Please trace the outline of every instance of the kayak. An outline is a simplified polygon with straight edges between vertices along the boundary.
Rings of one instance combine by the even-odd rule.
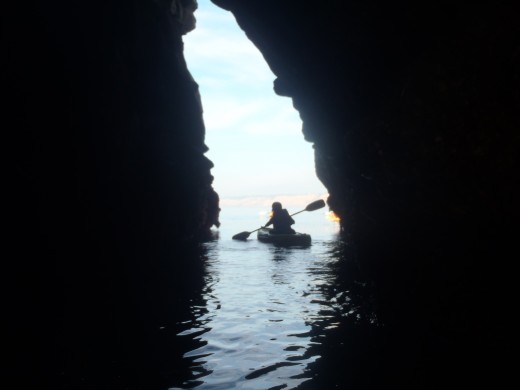
[[[271,234],[272,229],[268,228],[260,228],[257,233],[257,237],[260,242],[267,243],[271,243],[276,245],[285,246],[309,246],[311,243],[311,235],[303,233],[285,234]]]

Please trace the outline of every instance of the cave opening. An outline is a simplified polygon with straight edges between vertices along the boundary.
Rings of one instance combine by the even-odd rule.
[[[5,263],[9,357],[6,380],[21,387],[155,389],[150,380],[178,374],[175,327],[192,308],[201,314],[194,290],[204,290],[205,267],[216,259],[201,253],[198,239],[208,223],[204,218],[212,192],[197,98],[183,58],[182,42],[185,37],[188,66],[201,90],[215,190],[221,195],[223,211],[228,200],[305,192],[297,184],[309,185],[315,177],[310,143],[305,143],[290,98],[275,96],[272,89],[273,76],[260,77],[251,71],[265,62],[252,45],[245,52],[220,30],[205,30],[204,6],[212,7],[224,25],[237,28],[234,18],[211,3],[229,8],[256,42],[285,86],[302,87],[291,95],[304,118],[306,135],[315,142],[320,176],[330,192],[329,205],[343,217],[345,244],[330,248],[345,260],[336,280],[350,282],[350,265],[356,262],[375,283],[352,283],[357,294],[364,285],[377,287],[378,310],[385,324],[381,334],[366,332],[368,343],[358,337],[352,324],[342,328],[324,326],[333,352],[341,345],[339,335],[354,335],[340,359],[317,359],[331,369],[320,374],[330,384],[313,388],[335,388],[330,371],[350,380],[344,370],[379,383],[361,383],[362,388],[444,388],[446,383],[493,384],[494,388],[511,381],[510,314],[514,287],[511,254],[517,252],[515,222],[519,219],[518,138],[520,98],[518,8],[511,2],[453,3],[448,8],[439,3],[395,2],[335,2],[269,1],[201,0],[196,14],[200,27],[184,37],[179,19],[172,17],[172,7],[187,1],[146,0],[110,1],[70,7],[70,2],[7,2],[3,27],[2,83],[6,154]],[[272,266],[266,282],[270,291],[318,305],[333,298],[340,303],[350,302],[318,276],[312,292],[305,279],[290,291],[279,288],[284,282],[313,272],[283,272],[292,261],[297,269],[314,263],[257,246],[257,263]],[[254,99],[250,104],[239,97],[225,98],[235,88],[218,76],[199,75],[191,54],[192,40],[201,35],[206,46],[193,51],[212,69],[233,75]],[[243,255],[258,243],[227,240],[241,249],[233,251],[240,272],[253,272]],[[240,309],[257,307],[245,304],[236,289],[254,278],[236,277],[228,291]],[[268,179],[293,162],[298,172],[269,188]],[[257,52],[249,67],[237,69],[226,49],[245,58],[248,50]],[[260,82],[274,102],[254,116],[261,104],[252,80]],[[288,154],[302,149],[307,162],[287,154],[273,168],[266,165],[277,155],[275,145]],[[295,117],[295,127],[268,125],[257,120]],[[380,371],[367,358],[367,345],[382,353]],[[245,211],[243,221],[231,233],[260,226]],[[233,306],[217,303],[206,289],[213,313],[221,313]],[[265,378],[266,368],[259,365],[245,379]],[[297,230],[309,232],[300,223],[318,212],[299,214]],[[206,80],[213,89],[218,105],[212,106]],[[269,325],[279,326],[279,318],[267,318]],[[229,130],[234,122],[243,138]],[[219,142],[230,149],[219,153]],[[220,38],[222,48],[208,38]],[[288,137],[276,143],[273,135]]]
[[[312,143],[305,141],[301,131],[302,122],[290,98],[277,96],[273,89],[274,76],[260,52],[242,31],[231,13],[218,7],[208,0],[200,0],[195,15],[197,23],[196,29],[184,36],[184,53],[189,70],[199,86],[206,132],[206,145],[210,148],[206,155],[215,165],[212,169],[214,180],[213,187],[219,195],[222,210],[221,221],[226,218],[226,207],[240,205],[269,207],[274,199],[280,200],[287,206],[296,208],[318,198],[326,198],[326,189],[316,176]]]

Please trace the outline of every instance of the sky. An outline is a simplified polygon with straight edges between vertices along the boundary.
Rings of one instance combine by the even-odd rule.
[[[206,144],[210,150],[205,154],[215,165],[211,172],[215,179],[213,186],[220,196],[222,204],[239,205],[247,198],[251,202],[269,202],[275,197],[290,202],[312,200],[326,197],[327,191],[315,175],[312,144],[305,141],[301,131],[302,124],[298,112],[294,109],[290,98],[277,96],[273,90],[273,82],[275,78],[261,54],[239,27],[231,13],[219,8],[208,0],[198,0],[199,7],[195,14],[197,25],[195,30],[184,36],[184,53],[190,72],[199,85],[202,101],[206,131]]]

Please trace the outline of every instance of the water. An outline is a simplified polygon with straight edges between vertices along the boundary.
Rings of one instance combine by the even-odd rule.
[[[257,242],[255,232],[244,242],[230,239],[233,235],[244,230],[251,231],[262,225],[268,218],[261,209],[237,207],[223,210],[221,219],[224,223],[217,239],[206,244],[204,286],[200,295],[193,298],[190,317],[178,323],[177,337],[185,342],[184,358],[192,374],[172,389],[260,389],[264,390],[312,388],[318,377],[328,375],[321,360],[332,348],[336,354],[345,352],[345,340],[337,340],[337,334],[345,332],[350,324],[364,323],[364,329],[377,326],[377,318],[367,302],[360,304],[359,293],[364,285],[352,277],[348,283],[340,282],[348,263],[348,247],[338,239],[338,223],[327,220],[322,210],[299,214],[296,218],[295,230],[310,233],[313,239],[312,246],[305,248],[283,248]],[[367,300],[364,291],[362,300]]]

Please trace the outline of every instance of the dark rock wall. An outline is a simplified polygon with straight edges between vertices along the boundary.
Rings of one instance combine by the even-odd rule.
[[[518,8],[503,1],[433,3],[331,0],[326,2],[213,0],[215,4],[231,10],[251,40],[258,46],[275,74],[275,93],[291,97],[303,120],[303,136],[315,145],[317,173],[330,192],[329,206],[342,217],[343,231],[359,262],[377,280],[382,318],[388,329],[387,344],[378,346],[389,365],[387,375],[398,388],[445,388],[446,383],[472,384],[499,381],[507,376],[512,287],[511,267],[517,258],[518,184],[517,164],[520,97]],[[218,220],[218,197],[211,187],[211,162],[205,158],[204,131],[197,89],[182,58],[182,33],[170,14],[168,1],[112,1],[84,2],[8,3],[2,14],[2,126],[4,138],[4,233],[5,317],[12,326],[6,333],[10,339],[8,375],[24,388],[27,381],[42,387],[45,382],[66,388],[152,388],[179,367],[172,354],[175,332],[165,331],[184,307],[182,296],[183,286],[200,286],[201,255],[196,244]]]
[[[361,265],[373,275],[380,290],[381,314],[396,342],[387,346],[388,359],[402,364],[393,374],[397,384],[404,386],[407,380],[412,388],[441,388],[444,380],[476,383],[501,381],[507,373],[508,321],[497,319],[497,313],[507,314],[512,308],[511,259],[519,255],[515,243],[519,213],[518,153],[520,116],[520,34],[518,6],[500,1],[435,3],[403,1],[329,1],[321,2],[212,0],[216,4],[233,12],[242,29],[261,51],[276,76],[274,89],[278,94],[291,97],[302,118],[304,138],[314,143],[317,174],[330,192],[329,206],[342,217],[342,228]]]
[[[6,370],[20,388],[49,383],[61,388],[112,388],[127,388],[123,380],[132,380],[137,388],[147,368],[155,373],[144,382],[151,387],[161,374],[176,367],[171,361],[173,333],[157,331],[175,322],[177,312],[185,308],[179,295],[186,284],[196,289],[201,279],[201,257],[196,243],[206,236],[211,226],[218,223],[218,196],[212,189],[211,163],[205,156],[204,127],[198,89],[184,64],[181,29],[166,7],[155,1],[111,1],[79,3],[59,1],[41,3],[11,2],[2,13],[2,122],[4,166],[4,251],[6,312],[11,348],[5,351],[10,363]]]

